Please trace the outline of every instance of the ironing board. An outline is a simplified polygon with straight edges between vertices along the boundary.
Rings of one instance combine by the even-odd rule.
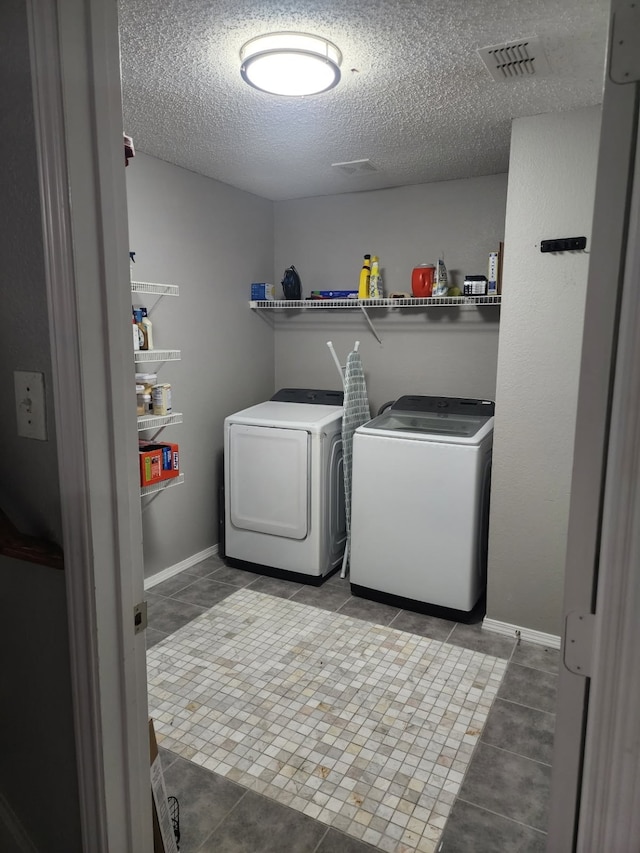
[[[344,393],[342,432],[345,508],[347,539],[340,577],[345,577],[350,547],[351,510],[351,491],[353,436],[357,428],[370,420],[370,410],[362,361],[361,357],[358,351],[359,342],[356,342],[354,350],[348,355],[343,377]],[[342,375],[342,371],[331,342],[327,343]]]

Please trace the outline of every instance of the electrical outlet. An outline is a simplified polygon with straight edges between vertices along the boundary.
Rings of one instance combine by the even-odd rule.
[[[36,372],[14,371],[14,379],[18,436],[47,441],[44,384],[44,377],[42,373]]]

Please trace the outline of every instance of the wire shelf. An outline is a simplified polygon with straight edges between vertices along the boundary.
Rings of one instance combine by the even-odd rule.
[[[336,309],[389,308],[412,308],[493,305],[501,305],[501,295],[490,295],[488,296],[451,296],[420,298],[410,297],[406,298],[356,299],[276,300],[263,300],[249,301],[250,309],[308,309],[313,310]]]
[[[156,283],[133,281],[131,281],[131,291],[135,293],[143,293],[152,294],[160,296],[179,296],[179,286],[175,285]]]
[[[138,431],[160,428],[175,424],[182,423],[184,414],[176,412],[169,415],[162,416],[158,415],[149,415],[139,416],[137,420],[137,427]]]
[[[144,350],[134,351],[134,363],[153,362],[175,361],[181,359],[181,350],[165,350],[155,349],[153,350]]]
[[[148,486],[141,487],[140,491],[141,497],[145,497],[175,486],[182,484],[184,481],[184,474],[179,474],[178,476],[152,484]]]

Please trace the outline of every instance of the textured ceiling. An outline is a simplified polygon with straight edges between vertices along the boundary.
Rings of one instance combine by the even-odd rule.
[[[262,0],[120,0],[122,67],[125,128],[139,150],[273,200],[356,191],[498,173],[507,171],[511,121],[514,117],[583,107],[601,102],[609,0],[358,0]],[[239,49],[253,35],[280,30],[309,31],[336,42],[343,54],[341,83],[328,93],[302,99],[290,99],[264,94],[244,84],[239,73]],[[536,35],[540,37],[553,72],[549,77],[494,82],[476,52],[477,48]],[[331,167],[332,163],[369,158],[378,171],[349,176]]]

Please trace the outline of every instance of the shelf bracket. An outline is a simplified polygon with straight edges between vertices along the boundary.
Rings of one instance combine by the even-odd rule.
[[[167,285],[147,282],[131,281],[131,292],[134,294],[144,294],[155,297],[151,305],[147,304],[147,312],[149,316],[156,307],[164,296],[172,296],[177,297],[179,294],[179,287],[176,285]]]
[[[380,345],[382,345],[382,341],[377,332],[371,320],[365,307],[361,303],[360,307],[374,336]]]
[[[151,315],[155,309],[162,298],[162,295],[156,297],[155,301],[150,305],[146,307],[147,312],[148,316],[152,316]]]

